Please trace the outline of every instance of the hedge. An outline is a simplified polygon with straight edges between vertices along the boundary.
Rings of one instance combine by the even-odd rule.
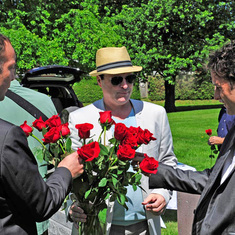
[[[195,76],[191,75],[183,75],[185,76],[177,77],[176,81],[175,90],[175,99],[178,100],[200,100],[213,99],[214,95],[214,86],[208,78],[209,77],[201,78],[200,79]],[[164,80],[161,76],[158,76],[154,77],[149,77],[148,82],[148,88],[149,86],[148,93],[148,97],[151,101],[160,100],[164,100],[165,98],[165,93]]]

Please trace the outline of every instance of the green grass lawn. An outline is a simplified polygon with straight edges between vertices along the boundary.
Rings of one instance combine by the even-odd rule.
[[[207,145],[208,137],[204,130],[208,129],[212,129],[212,134],[217,135],[218,116],[220,109],[205,109],[203,110],[199,110],[169,113],[168,116],[173,138],[174,146],[174,151],[178,159],[178,161],[194,167],[198,170],[202,170],[206,168],[211,166],[211,161],[209,157],[210,152],[210,148],[208,144]]]
[[[174,151],[178,159],[178,161],[194,167],[199,171],[207,168],[211,167],[211,160],[209,157],[210,152],[210,148],[207,143],[208,137],[205,132],[206,129],[212,129],[212,134],[216,135],[217,134],[216,130],[218,125],[218,116],[220,109],[216,108],[217,109],[209,109],[189,111],[170,113],[168,113],[168,116],[173,138],[174,144]],[[162,216],[167,228],[162,230],[163,235],[178,235],[177,218],[176,211],[167,210],[167,212]],[[215,161],[213,158],[213,165]]]

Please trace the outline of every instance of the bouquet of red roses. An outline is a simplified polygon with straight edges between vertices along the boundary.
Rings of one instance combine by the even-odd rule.
[[[56,167],[63,158],[68,154],[72,152],[71,147],[71,139],[69,138],[70,132],[68,127],[68,123],[62,124],[60,117],[58,115],[54,115],[44,122],[41,117],[33,122],[31,126],[28,125],[26,120],[21,126],[27,137],[31,136],[37,140],[40,144],[39,147],[33,149],[32,151],[35,156],[37,156],[37,159],[42,162],[44,159],[48,164],[52,164]],[[34,127],[43,134],[43,139],[37,138],[33,133]]]
[[[78,130],[78,134],[83,143],[83,146],[77,150],[80,157],[85,160],[84,167],[84,171],[83,175],[75,180],[73,186],[73,192],[76,197],[75,198],[88,216],[86,223],[80,223],[80,234],[104,234],[106,214],[106,199],[113,201],[118,200],[116,201],[127,209],[128,209],[126,205],[127,199],[126,195],[127,191],[126,186],[131,185],[135,191],[139,185],[140,187],[141,172],[149,174],[155,174],[157,171],[158,163],[153,157],[149,157],[145,154],[143,160],[133,172],[129,171],[131,160],[135,158],[136,150],[141,144],[147,144],[152,140],[156,140],[153,136],[147,129],[143,130],[139,127],[137,128],[133,127],[127,128],[124,124],[120,123],[115,124],[111,117],[111,111],[107,111],[103,112],[100,112],[100,117],[99,122],[102,128],[102,132],[99,136],[97,142],[90,139],[90,131],[93,127],[93,125],[89,123],[79,124],[75,126]],[[106,145],[105,140],[106,131],[111,128],[114,124],[114,138],[110,139],[108,145]],[[85,142],[89,139],[88,143]]]
[[[140,184],[141,173],[148,174],[155,174],[157,171],[158,163],[155,159],[144,154],[144,159],[134,168],[135,172],[129,171],[130,165],[136,154],[136,150],[141,144],[146,144],[155,139],[151,133],[147,129],[143,130],[139,127],[132,127],[128,128],[122,123],[116,123],[112,120],[110,111],[100,112],[100,117],[99,122],[102,129],[97,141],[93,141],[89,131],[94,127],[91,123],[78,124],[75,126],[78,130],[78,135],[83,144],[77,151],[79,155],[84,161],[84,172],[82,176],[74,180],[73,185],[72,196],[74,200],[78,201],[80,205],[88,216],[86,223],[80,223],[79,234],[105,234],[106,209],[107,209],[106,199],[112,201],[116,201],[127,209],[126,205],[127,199],[126,195],[127,191],[126,186],[131,185],[135,191]],[[44,160],[49,163],[54,164],[56,168],[58,164],[68,153],[71,153],[71,140],[69,137],[70,131],[68,127],[68,123],[62,124],[59,116],[55,115],[44,122],[42,118],[36,119],[30,127],[26,121],[21,126],[27,136],[32,136],[40,142],[41,146],[33,150],[38,159]],[[110,139],[108,145],[105,142],[106,131],[110,129],[114,124],[114,137]],[[42,132],[43,138],[39,140],[33,133],[34,128]]]

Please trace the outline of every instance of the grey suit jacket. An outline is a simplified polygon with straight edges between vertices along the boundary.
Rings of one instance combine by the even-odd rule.
[[[208,235],[235,234],[235,179],[234,168],[232,171],[224,182],[220,185],[221,174],[225,161],[228,157],[234,155],[235,145],[235,127],[233,127],[226,136],[219,155],[215,164],[212,169],[207,169],[201,172],[187,171],[183,171],[179,169],[173,169],[172,167],[161,164],[159,166],[157,174],[150,177],[150,188],[163,187],[168,189],[192,193],[201,195],[197,208],[196,207],[192,230],[192,234]]]
[[[62,167],[56,169],[54,173],[50,176],[46,182],[42,178],[39,173],[36,161],[28,146],[26,136],[19,126],[17,127],[0,119],[0,234],[3,235],[7,234],[15,235],[13,234],[22,235],[28,234],[32,235],[37,234],[35,221],[39,222],[47,219],[53,215],[60,207],[66,195],[69,193],[72,179],[71,174],[68,169]]]

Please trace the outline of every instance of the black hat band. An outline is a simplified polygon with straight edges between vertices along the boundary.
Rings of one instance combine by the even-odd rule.
[[[127,60],[128,61],[119,61],[111,63],[110,63],[103,65],[97,67],[97,72],[101,72],[107,70],[118,68],[123,67],[131,67],[132,65],[131,61]]]

